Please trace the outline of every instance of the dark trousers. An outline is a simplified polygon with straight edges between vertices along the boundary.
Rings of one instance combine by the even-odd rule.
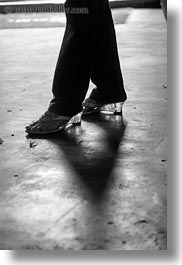
[[[126,100],[126,94],[124,88],[117,47],[115,31],[112,17],[109,5],[108,0],[67,0],[65,4],[65,8],[67,20],[66,28],[61,48],[58,59],[53,82],[53,98],[50,103],[49,110],[61,115],[74,115],[82,110],[82,105],[88,89],[90,78],[96,86],[91,93],[90,97],[103,103],[107,103],[118,102]],[[82,13],[79,13],[79,9]],[[83,12],[84,10],[89,12]]]
[[[166,21],[167,19],[167,0],[161,0],[161,4]]]

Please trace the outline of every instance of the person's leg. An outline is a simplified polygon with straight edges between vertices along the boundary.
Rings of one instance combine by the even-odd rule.
[[[165,19],[167,20],[167,0],[161,0],[161,7],[162,7]]]
[[[90,30],[89,13],[81,14],[77,14],[67,13],[67,23],[65,33],[62,44],[55,72],[52,91],[54,96],[50,103],[49,107],[49,111],[56,113],[60,115],[71,116],[78,113],[82,110],[82,103],[84,99],[89,86],[90,74]],[[89,2],[94,0],[67,0],[65,6],[67,12],[68,8],[89,8]]]
[[[127,98],[124,90],[117,49],[114,27],[108,3],[108,0],[66,0],[66,8],[76,7],[77,8],[88,8],[90,14],[67,14],[67,25],[54,76],[53,87],[53,94],[54,96],[50,103],[48,111],[37,121],[26,127],[26,131],[30,133],[45,132],[51,132],[57,130],[62,123],[62,115],[65,124],[65,117],[69,119],[69,117],[73,116],[82,110],[82,103],[87,92],[91,74],[93,82],[97,85],[97,89],[92,93],[94,97],[99,95],[97,98],[104,102],[107,101],[123,101]],[[53,115],[58,113],[59,117]]]
[[[37,120],[26,127],[26,132],[37,135],[40,134],[46,134],[56,132],[64,129],[67,124],[70,123],[80,124],[80,115],[71,120],[74,115],[82,111],[82,103],[85,97],[86,91],[87,93],[90,77],[90,43],[89,39],[90,35],[89,14],[87,13],[83,14],[67,13],[67,24],[55,72],[53,84],[53,98],[50,103],[48,110]],[[65,7],[68,8],[89,8],[89,4],[91,0],[67,0]]]
[[[116,37],[113,21],[109,4],[108,0],[91,0],[94,1],[98,1],[100,5],[98,9],[98,12],[94,15],[92,23],[92,33],[93,45],[91,76],[91,81],[97,86],[91,93],[90,98],[98,101],[104,103],[110,103],[114,102],[125,101],[127,97],[124,88],[123,80],[120,65],[117,46]]]

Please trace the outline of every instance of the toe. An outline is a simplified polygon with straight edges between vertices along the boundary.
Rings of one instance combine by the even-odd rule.
[[[30,129],[34,126],[38,124],[38,121],[33,121],[33,122],[24,128],[29,129]]]
[[[40,130],[41,128],[40,124],[37,124],[33,126],[27,126],[29,127],[25,129],[30,133],[36,133],[42,131]]]

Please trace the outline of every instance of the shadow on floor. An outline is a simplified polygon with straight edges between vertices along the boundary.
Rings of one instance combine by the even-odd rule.
[[[94,202],[100,201],[103,197],[111,180],[112,171],[118,154],[118,150],[123,138],[126,126],[126,125],[121,117],[107,114],[96,114],[83,119],[89,125],[82,129],[82,126],[73,126],[61,133],[57,133],[46,137],[47,140],[56,145],[57,148],[64,153],[69,163],[79,177],[80,185],[82,185],[83,195],[84,197],[85,192],[90,194],[90,199],[94,200]]]
[[[61,158],[63,153],[73,172],[71,181],[76,183],[79,197],[83,199],[84,205],[85,208],[81,214],[82,222],[86,224],[87,230],[83,240],[82,249],[89,250],[101,250],[108,249],[107,244],[107,231],[108,225],[115,216],[109,216],[108,211],[108,204],[111,198],[109,193],[114,184],[114,175],[113,171],[118,158],[119,164],[122,155],[121,150],[119,151],[126,127],[126,125],[120,116],[102,114],[98,114],[84,119],[83,126],[72,126],[63,132],[46,137],[47,140],[56,146],[56,150],[60,150],[60,160]],[[62,166],[63,161],[59,160]]]

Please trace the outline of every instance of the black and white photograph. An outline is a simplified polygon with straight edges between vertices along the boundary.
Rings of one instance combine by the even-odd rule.
[[[121,251],[168,250],[167,215],[168,198],[167,193],[168,184],[167,177],[168,155],[167,151],[168,137],[167,130],[168,120],[167,116],[168,96],[167,69],[167,0],[0,0],[0,250],[55,250],[59,251],[68,250],[112,250]]]

